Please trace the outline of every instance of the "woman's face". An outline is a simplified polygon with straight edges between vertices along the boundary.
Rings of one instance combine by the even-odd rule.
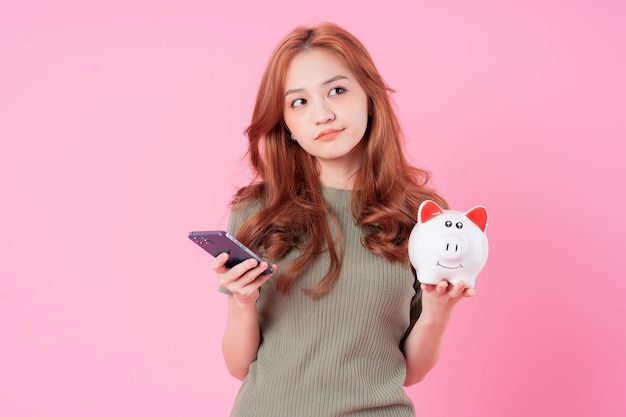
[[[327,51],[318,48],[302,52],[293,59],[286,74],[284,98],[284,120],[293,137],[302,148],[317,159],[321,168],[332,165],[340,170],[347,171],[358,169],[361,165],[364,147],[362,140],[366,132],[368,121],[368,97],[357,81],[355,77],[341,61]]]

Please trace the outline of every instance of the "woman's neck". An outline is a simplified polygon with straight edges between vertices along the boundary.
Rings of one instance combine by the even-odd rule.
[[[353,189],[356,173],[356,172],[349,173],[343,172],[339,172],[335,170],[323,169],[320,175],[320,182],[322,186],[324,186],[333,188],[350,190]]]
[[[320,183],[324,186],[341,189],[345,189],[350,190],[354,188],[354,184],[357,173],[362,168],[364,143],[363,141],[349,154],[342,158],[327,160],[319,159],[317,160],[320,171]]]

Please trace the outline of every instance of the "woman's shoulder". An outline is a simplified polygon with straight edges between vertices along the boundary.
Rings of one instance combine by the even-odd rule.
[[[231,205],[230,212],[228,229],[230,233],[234,233],[249,219],[261,210],[261,206],[260,202],[256,201],[243,201],[234,201]]]
[[[245,221],[256,213],[262,210],[262,202],[258,194],[252,190],[250,185],[239,190],[232,201],[230,207],[231,217],[237,219],[241,222]]]

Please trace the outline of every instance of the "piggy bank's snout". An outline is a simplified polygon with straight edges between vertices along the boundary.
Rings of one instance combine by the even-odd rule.
[[[439,250],[439,254],[442,259],[453,260],[462,258],[464,256],[466,245],[463,239],[455,236],[447,236],[442,239]]]

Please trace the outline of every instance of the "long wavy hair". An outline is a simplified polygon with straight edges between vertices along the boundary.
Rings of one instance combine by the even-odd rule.
[[[419,204],[425,199],[432,199],[447,208],[445,200],[429,186],[430,173],[409,164],[403,152],[403,134],[390,98],[394,91],[385,84],[366,48],[350,33],[335,24],[323,23],[313,27],[297,27],[282,40],[272,54],[261,81],[250,125],[245,132],[249,140],[248,154],[254,174],[253,182],[238,191],[233,200],[234,205],[260,204],[261,209],[248,219],[237,232],[237,238],[271,260],[279,260],[296,247],[301,252],[279,272],[276,283],[278,290],[286,293],[298,277],[316,257],[326,253],[330,260],[328,272],[313,286],[304,290],[312,298],[318,298],[330,290],[339,277],[343,253],[343,240],[337,227],[333,236],[328,219],[336,224],[336,220],[323,197],[316,160],[289,137],[283,115],[285,79],[290,64],[294,57],[303,51],[318,48],[331,53],[347,66],[369,98],[370,116],[368,128],[363,139],[366,143],[361,169],[356,173],[351,201],[352,214],[362,233],[362,244],[368,250],[392,262],[400,262],[408,266],[407,248],[409,235],[416,222]]]

